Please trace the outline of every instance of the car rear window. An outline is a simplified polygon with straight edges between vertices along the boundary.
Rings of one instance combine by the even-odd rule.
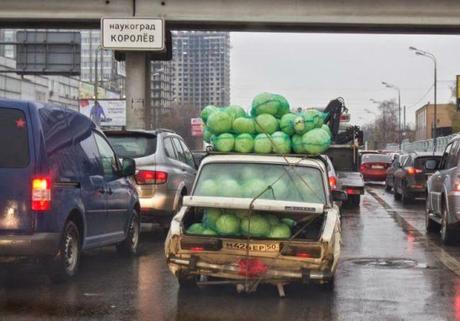
[[[217,163],[215,164],[208,164],[203,167],[200,172],[193,195],[202,196],[232,197],[243,198],[256,198],[274,200],[317,203],[324,204],[326,200],[325,189],[323,182],[322,175],[319,169],[305,166],[292,166],[276,164],[238,163]]]
[[[418,169],[425,169],[425,165],[426,161],[431,160],[436,160],[438,165],[441,158],[440,156],[434,156],[430,157],[419,157],[415,159],[414,163],[414,167]]]
[[[377,154],[364,154],[362,157],[362,163],[373,163],[378,162],[387,163],[391,163],[391,156],[387,155]]]
[[[4,150],[0,155],[0,168],[25,168],[29,163],[29,148],[26,117],[22,111],[17,109],[0,108],[0,147]]]
[[[135,135],[110,135],[109,133],[108,138],[113,147],[114,150],[117,155],[122,158],[138,158],[147,156],[155,153],[156,149],[157,136]]]

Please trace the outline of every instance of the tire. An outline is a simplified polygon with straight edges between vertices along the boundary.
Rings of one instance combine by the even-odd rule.
[[[360,201],[361,195],[350,195],[349,198],[349,203],[351,208],[358,208],[360,205]]]
[[[122,242],[116,245],[116,248],[119,254],[126,256],[133,256],[138,254],[139,243],[140,235],[140,218],[136,210],[134,210],[129,224],[128,231],[126,239]]]
[[[440,232],[441,236],[441,240],[444,245],[450,245],[454,243],[455,239],[454,231],[453,231],[451,227],[449,227],[447,206],[443,203],[442,210],[442,216]]]
[[[388,185],[387,181],[385,184],[385,191],[390,192],[392,189],[393,188],[389,185]]]
[[[54,258],[50,259],[47,263],[47,268],[49,277],[53,282],[58,283],[64,282],[75,276],[78,270],[80,259],[80,251],[81,247],[80,236],[80,232],[76,224],[71,219],[65,224],[64,230],[57,254]]]
[[[413,201],[413,196],[403,188],[402,190],[401,199],[403,204],[408,204]]]
[[[396,188],[394,188],[394,192],[393,193],[394,199],[399,201],[400,199],[401,201],[401,194],[398,193]]]

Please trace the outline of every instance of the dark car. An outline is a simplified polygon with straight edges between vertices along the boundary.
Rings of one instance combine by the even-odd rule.
[[[407,154],[398,155],[396,154],[393,159],[391,166],[387,169],[385,183],[385,188],[387,191],[391,191],[393,187],[394,183],[394,173],[400,168],[402,163],[404,163],[408,156]]]
[[[416,152],[414,153],[410,153],[405,160],[394,173],[393,187],[394,191],[394,199],[401,200],[405,203],[412,201],[415,197],[424,197],[426,193],[426,183],[428,178],[434,171],[434,170],[426,168],[425,164],[430,160],[439,162],[442,156],[438,154],[433,155],[433,153],[421,152]]]
[[[391,161],[391,156],[384,154],[363,154],[361,157],[360,171],[365,181],[385,181],[387,169],[390,167]]]
[[[90,119],[76,112],[56,107],[47,107],[29,102],[6,100],[0,100],[0,145],[4,149],[0,156],[0,257],[32,257],[46,263],[51,279],[61,281],[76,275],[79,263],[80,251],[88,249],[115,244],[120,253],[136,254],[139,240],[139,212],[140,208],[136,190],[128,177],[134,174],[135,168],[134,161],[126,158],[121,165],[105,136]]]
[[[122,158],[129,157],[135,159],[137,171],[135,177],[136,187],[138,191],[141,208],[141,221],[147,223],[159,223],[163,228],[168,229],[173,215],[182,207],[182,197],[191,191],[196,173],[196,167],[192,153],[182,138],[171,130],[158,129],[148,131],[144,130],[110,131],[105,132],[118,156]]]

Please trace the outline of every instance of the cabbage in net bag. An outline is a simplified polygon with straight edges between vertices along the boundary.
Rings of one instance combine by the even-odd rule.
[[[322,153],[326,151],[329,147],[331,143],[331,137],[328,132],[321,128],[317,128],[310,131],[303,135],[302,139],[304,146],[306,152],[313,155],[317,155]]]
[[[289,112],[289,104],[287,100],[283,96],[275,94],[265,92],[260,94],[259,94],[254,98],[252,102],[251,115],[255,117],[262,114],[270,114],[278,118],[280,118],[285,114]]]
[[[269,135],[265,134],[260,134],[255,137],[254,142],[254,149],[255,153],[260,154],[266,154],[271,153],[272,149],[272,144]]]
[[[289,154],[291,151],[291,140],[289,136],[285,133],[281,131],[276,131],[278,132],[273,133],[271,137],[272,137],[272,142],[273,146],[272,148],[274,153],[281,154]]]
[[[212,140],[212,144],[217,151],[222,152],[230,152],[234,149],[235,139],[233,135],[229,133],[224,133],[217,136],[214,136]]]
[[[237,136],[236,135],[235,141],[235,145],[234,149],[236,152],[243,153],[249,153],[253,152],[254,148],[254,141],[253,137],[249,134],[244,133]]]
[[[217,111],[219,111],[219,108],[213,105],[209,105],[205,107],[201,110],[200,116],[204,123],[206,123],[207,120],[211,114]]]
[[[228,113],[219,110],[212,113],[208,118],[206,124],[210,131],[215,134],[228,133],[232,128],[232,124],[233,120],[231,115]]]
[[[255,122],[252,118],[242,117],[241,117],[234,119],[232,128],[234,133],[239,134],[244,134],[242,133],[251,134],[255,134]]]
[[[255,128],[257,133],[264,133],[271,134],[278,130],[279,126],[279,121],[273,116],[269,114],[261,114],[255,118]]]
[[[240,106],[236,105],[232,105],[224,108],[224,112],[228,113],[232,118],[232,122],[236,119],[242,117],[247,117],[246,111]]]
[[[295,120],[298,116],[296,114],[290,113],[286,113],[280,120],[280,124],[279,124],[281,131],[282,131],[288,135],[291,136],[294,134],[295,134],[295,130],[294,126],[295,124]]]

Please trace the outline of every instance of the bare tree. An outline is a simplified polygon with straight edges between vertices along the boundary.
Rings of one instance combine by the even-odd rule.
[[[363,126],[364,138],[368,143],[370,148],[377,149],[384,149],[387,143],[398,143],[399,139],[398,105],[395,100],[387,100],[380,103],[378,107],[379,112],[376,118],[373,122]]]

